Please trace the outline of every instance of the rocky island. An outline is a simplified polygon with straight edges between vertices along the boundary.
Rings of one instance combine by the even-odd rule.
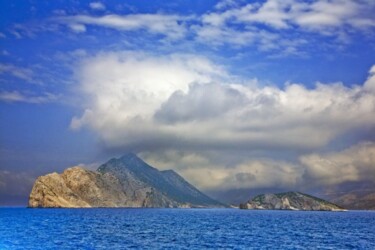
[[[344,211],[344,209],[335,204],[316,197],[298,192],[285,192],[287,193],[267,194],[262,194],[257,196],[245,203],[240,205],[240,209],[256,209],[279,210],[300,210],[323,211]]]
[[[29,207],[69,208],[92,207],[223,207],[226,206],[212,199],[193,186],[172,170],[160,171],[147,164],[134,154],[127,154],[118,159],[113,159],[102,165],[95,171],[86,170],[80,167],[74,167],[66,169],[62,174],[53,173],[37,178],[32,189],[29,199]]]

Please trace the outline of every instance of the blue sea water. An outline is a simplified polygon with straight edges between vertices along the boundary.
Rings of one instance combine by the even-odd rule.
[[[16,208],[0,208],[0,249],[127,249],[131,248],[140,249],[375,249],[375,212],[360,211],[340,212],[261,211],[230,209],[38,209]]]

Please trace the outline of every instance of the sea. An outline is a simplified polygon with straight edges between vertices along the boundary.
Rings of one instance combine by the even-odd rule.
[[[108,250],[117,249],[375,249],[375,211],[328,212],[316,211],[269,211],[229,209],[171,209],[123,208],[61,209],[0,208],[0,249],[104,249]]]

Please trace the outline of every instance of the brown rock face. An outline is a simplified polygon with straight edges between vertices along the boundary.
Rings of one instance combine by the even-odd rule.
[[[329,202],[309,195],[297,192],[286,192],[288,193],[270,194],[265,194],[259,195],[255,197],[251,200],[246,203],[240,205],[240,208],[245,209],[257,209],[280,210],[301,210],[324,211],[340,211],[345,210],[335,204]]]
[[[59,207],[69,208],[88,207],[222,207],[223,205],[213,200],[202,193],[173,171],[160,171],[148,165],[135,155],[131,154],[118,159],[113,159],[99,167],[98,171],[92,171],[77,167],[68,168],[61,174],[54,173],[39,177],[35,182],[29,198],[29,207],[48,207],[52,208]]]
[[[140,188],[132,191],[130,195],[126,195],[130,190],[125,193],[119,180],[113,175],[109,173],[101,174],[97,172],[91,171],[78,167],[67,168],[62,174],[54,173],[39,177],[34,184],[29,200],[29,207],[63,207],[68,208],[91,207],[173,207],[179,205],[172,201],[160,193],[148,187]]]
[[[52,173],[47,175],[39,177],[34,184],[29,200],[29,207],[90,207],[90,205],[73,192],[66,184],[62,176],[56,173]]]

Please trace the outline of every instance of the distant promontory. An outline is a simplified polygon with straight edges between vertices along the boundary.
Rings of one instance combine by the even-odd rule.
[[[298,192],[284,192],[286,193],[268,194],[262,194],[255,197],[247,202],[240,205],[240,209],[256,209],[279,210],[300,210],[323,211],[344,211],[344,209],[337,205],[319,198],[313,196]]]

